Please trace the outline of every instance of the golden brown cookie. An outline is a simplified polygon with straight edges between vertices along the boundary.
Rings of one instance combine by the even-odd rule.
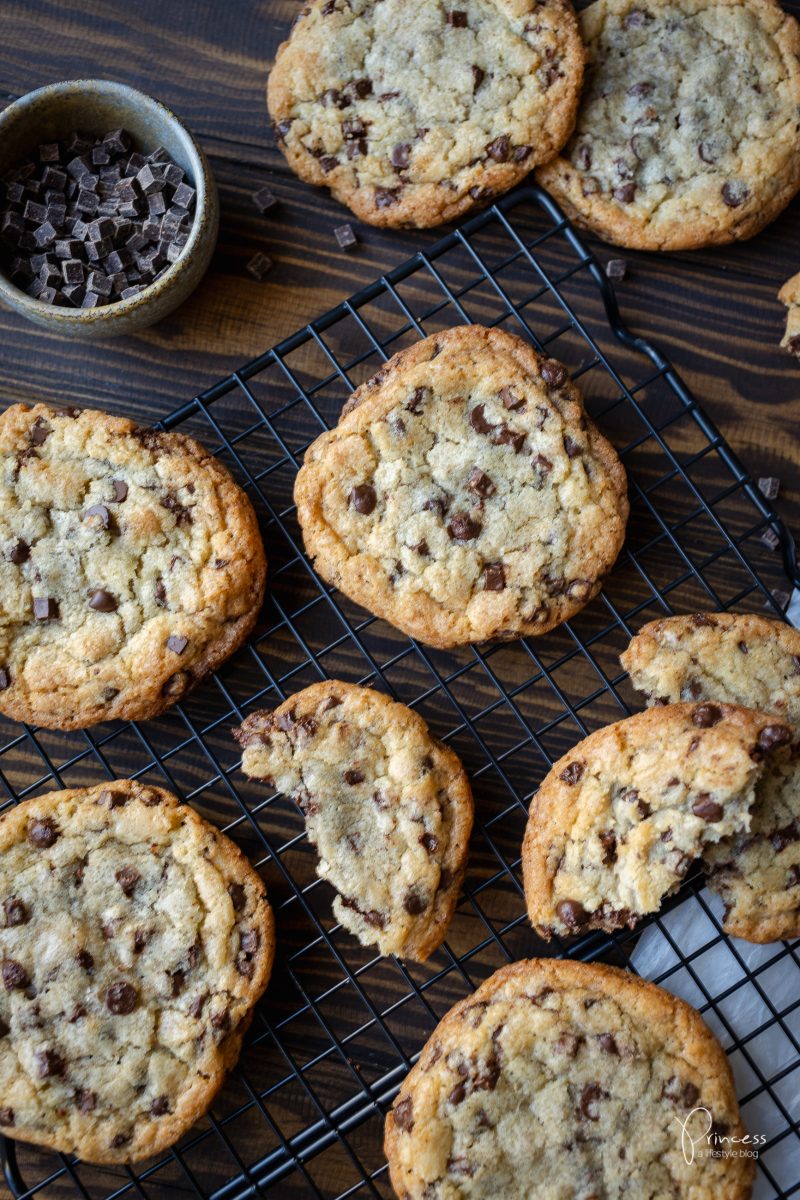
[[[541,357],[527,342],[499,330],[467,325],[431,336],[395,356],[346,403],[337,426],[310,445],[294,489],[305,546],[319,573],[355,601],[425,643],[440,647],[545,633],[581,609],[598,591],[621,549],[628,512],[625,473],[613,447],[586,416],[580,394],[562,363]]]
[[[273,918],[262,881],[235,845],[170,793],[127,780],[28,799],[0,817],[0,1130],[9,1136],[78,1155],[91,1163],[138,1162],[170,1146],[205,1113],[238,1055],[254,1006],[268,983],[274,952]]]
[[[584,53],[575,16],[568,0],[468,0],[408,4],[400,0],[313,0],[304,7],[288,41],[279,48],[268,86],[268,105],[278,143],[293,170],[305,181],[326,186],[360,218],[378,226],[436,226],[505,191],[560,149],[573,127],[583,73]]]
[[[267,564],[252,504],[223,466],[196,442],[182,434],[158,432],[100,412],[18,404],[0,415],[0,710],[13,718],[50,728],[73,729],[112,719],[143,720],[167,709],[239,647],[254,624],[263,598]]]
[[[329,680],[303,689],[272,712],[254,712],[234,734],[243,748],[243,771],[294,798],[304,815],[308,837],[319,853],[318,874],[338,891],[332,907],[337,919],[365,945],[376,945],[381,953],[424,961],[443,941],[457,902],[466,865],[474,809],[470,785],[456,754],[432,737],[423,719],[410,709],[371,689]]]
[[[800,26],[775,0],[599,0],[581,11],[580,23],[589,58],[587,79],[574,134],[560,156],[538,170],[538,178],[573,219],[612,243],[633,248],[659,250],[691,249],[750,237],[774,219],[800,188],[800,157],[796,154],[800,115]]]
[[[386,1121],[385,1149],[395,1194],[404,1200],[573,1200],[674,1197],[684,1200],[747,1200],[754,1174],[753,1139],[746,1134],[740,1117],[731,1071],[721,1046],[693,1007],[656,986],[610,966],[548,959],[517,962],[499,970],[442,1019],[404,1082]]]

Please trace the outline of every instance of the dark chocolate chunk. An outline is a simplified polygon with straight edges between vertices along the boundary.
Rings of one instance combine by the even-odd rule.
[[[453,540],[464,541],[472,540],[480,534],[482,527],[481,523],[465,512],[456,512],[452,516],[447,528],[448,534]]]
[[[556,906],[556,913],[563,924],[573,931],[581,929],[589,919],[589,915],[580,902],[572,899],[566,899],[559,902]]]
[[[608,1098],[608,1093],[602,1089],[599,1083],[593,1082],[585,1086],[582,1091],[579,1103],[578,1115],[593,1122],[599,1120],[599,1109],[598,1105],[600,1100]]]
[[[749,189],[742,181],[736,180],[725,181],[721,189],[721,194],[724,204],[731,208],[736,208],[741,206],[749,197]]]
[[[105,996],[106,1007],[113,1015],[128,1015],[134,1011],[138,1002],[138,994],[136,989],[132,984],[123,981],[112,984],[107,990]]]
[[[507,162],[510,156],[511,148],[511,141],[509,136],[505,134],[499,136],[485,147],[487,155],[495,161],[500,163]]]
[[[56,1051],[52,1049],[43,1049],[36,1052],[34,1057],[37,1067],[38,1078],[58,1077],[64,1075],[66,1067],[63,1057]]]
[[[349,785],[354,786],[364,781],[365,778],[364,773],[357,769],[352,768],[345,771],[344,776],[345,782]]]
[[[471,470],[467,482],[467,487],[481,497],[486,498],[495,492],[495,486],[491,478],[482,471],[478,466],[474,466]]]
[[[721,820],[724,814],[724,810],[722,805],[712,799],[708,793],[702,793],[692,802],[692,812],[698,817],[706,821],[713,823]]]
[[[247,272],[256,280],[260,282],[264,280],[272,268],[272,261],[263,252],[258,252],[249,260],[246,266]]]
[[[96,588],[89,591],[89,607],[98,612],[105,613],[111,613],[117,611],[118,607],[118,602],[116,598],[113,594],[102,588]]]
[[[33,597],[33,611],[35,619],[41,621],[55,620],[59,618],[59,605],[54,599],[42,597]]]
[[[358,239],[352,228],[348,223],[334,228],[334,235],[338,244],[341,249],[349,249],[357,245]]]
[[[722,711],[716,704],[703,704],[698,706],[693,710],[691,718],[694,725],[701,728],[708,728],[718,723],[722,718]]]
[[[407,1134],[412,1130],[414,1125],[413,1114],[413,1097],[407,1096],[397,1100],[392,1110],[392,1114],[395,1126]]]
[[[452,10],[447,13],[446,19],[447,24],[454,28],[466,28],[468,24],[468,15],[466,11],[462,10]]]
[[[4,988],[8,991],[27,988],[30,984],[30,978],[24,967],[16,960],[9,958],[4,958],[0,964],[0,975],[2,979]]]
[[[60,832],[54,820],[49,818],[32,818],[29,822],[27,828],[27,840],[33,846],[39,849],[48,848],[52,846],[60,836]]]
[[[9,561],[16,565],[21,565],[29,559],[30,555],[30,548],[27,542],[20,539],[11,550],[8,555]]]
[[[125,896],[130,897],[133,893],[140,878],[140,873],[135,867],[128,865],[117,870],[115,874],[115,878]]]
[[[570,786],[573,786],[580,782],[585,772],[585,763],[581,761],[572,761],[559,773],[559,778]]]
[[[506,588],[505,567],[501,562],[486,563],[482,573],[483,585],[484,591],[498,592],[502,591]]]
[[[620,281],[625,279],[627,274],[627,264],[625,259],[619,258],[609,259],[605,265],[605,273],[608,278],[614,281]]]
[[[6,927],[12,927],[24,925],[30,920],[30,914],[28,908],[24,902],[17,897],[10,897],[3,902],[3,908]]]
[[[185,650],[189,643],[189,639],[185,637],[177,635],[171,635],[167,640],[167,647],[176,654],[181,655]]]
[[[357,512],[363,515],[370,515],[376,507],[377,497],[374,489],[371,485],[365,484],[363,485],[358,485],[352,488],[349,497],[350,503]]]
[[[555,359],[547,359],[542,362],[540,369],[540,374],[543,381],[548,387],[556,389],[563,387],[568,380],[569,374],[566,367]]]
[[[122,503],[127,499],[128,493],[128,484],[121,480],[113,479],[112,484],[114,494],[113,498],[115,502]]]
[[[416,888],[412,888],[407,893],[404,899],[403,903],[405,911],[410,915],[414,916],[422,914],[427,909],[427,902],[424,896]]]
[[[14,1125],[15,1119],[14,1110],[8,1106],[2,1106],[0,1109],[0,1126],[10,1127]]]
[[[780,489],[780,480],[775,477],[763,477],[758,479],[758,487],[762,494],[769,500],[773,500],[778,497]]]
[[[761,731],[758,738],[758,745],[761,750],[769,752],[783,745],[788,745],[792,740],[792,735],[791,731],[786,725],[774,724],[764,727]]]

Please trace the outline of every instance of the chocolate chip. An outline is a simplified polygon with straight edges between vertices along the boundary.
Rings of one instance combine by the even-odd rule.
[[[370,925],[376,928],[385,928],[386,922],[385,916],[381,913],[375,910],[363,910],[354,898],[351,897],[341,896],[341,903],[346,907],[356,912]]]
[[[503,591],[506,587],[505,568],[501,562],[486,563],[482,573],[483,585],[484,591],[499,592]]]
[[[595,1121],[599,1119],[598,1101],[608,1098],[608,1093],[602,1089],[598,1082],[593,1082],[584,1087],[580,1097],[578,1115],[588,1120]]]
[[[470,424],[476,432],[483,435],[491,433],[494,427],[486,418],[485,413],[485,405],[479,404],[469,412],[469,418]]]
[[[762,494],[769,500],[774,500],[778,497],[780,489],[780,480],[775,477],[763,477],[758,479],[758,487]]]
[[[3,902],[3,907],[6,927],[14,927],[26,924],[30,919],[30,914],[27,906],[22,900],[16,897],[10,897]]]
[[[568,435],[563,435],[563,445],[568,458],[573,459],[580,456],[582,452],[581,446]]]
[[[792,734],[790,729],[784,725],[775,724],[764,727],[761,731],[758,738],[758,745],[761,750],[768,752],[773,750],[781,746],[789,744],[792,739]]]
[[[412,147],[409,143],[403,143],[394,146],[391,152],[391,160],[392,166],[399,170],[406,168],[409,164],[409,160]]]
[[[14,1125],[15,1119],[14,1110],[8,1106],[2,1106],[0,1109],[0,1126],[10,1127]]]
[[[413,1111],[413,1099],[410,1095],[399,1099],[395,1103],[392,1112],[394,1123],[397,1128],[406,1133],[410,1133],[414,1126]]]
[[[351,489],[349,498],[351,506],[359,513],[363,515],[368,515],[372,513],[376,506],[377,499],[375,489],[370,485],[365,484],[356,486]]]
[[[44,1049],[36,1052],[35,1056],[38,1078],[43,1078],[63,1076],[65,1072],[65,1062],[63,1058],[57,1051],[50,1049]]]
[[[510,156],[511,146],[510,137],[505,134],[499,136],[486,146],[486,154],[495,161],[500,163],[507,162]]]
[[[180,655],[184,653],[189,643],[189,639],[183,636],[177,635],[170,635],[167,640],[167,648],[175,654]]]
[[[617,839],[615,834],[610,831],[604,831],[599,836],[599,840],[604,851],[603,858],[604,865],[610,866],[616,861],[617,855]]]
[[[603,1033],[598,1038],[599,1044],[603,1051],[619,1058],[619,1050],[614,1036],[610,1033]]]
[[[104,613],[111,613],[117,611],[118,607],[118,601],[111,593],[102,588],[94,588],[89,593],[89,607],[96,611]]]
[[[745,184],[738,180],[732,180],[724,183],[721,189],[722,198],[726,206],[732,208],[736,208],[742,205],[749,197],[749,190]]]
[[[52,431],[50,427],[44,422],[42,418],[37,418],[30,430],[29,435],[29,439],[32,445],[38,447],[44,444]]]
[[[577,931],[589,921],[589,915],[580,902],[570,899],[566,899],[559,902],[556,906],[556,912],[563,924],[573,931]]]
[[[400,189],[375,188],[375,203],[378,209],[388,208],[398,202],[400,193]]]
[[[471,517],[468,513],[458,512],[453,514],[450,522],[447,527],[447,531],[451,539],[461,541],[472,540],[480,534],[482,527],[481,523]]]
[[[468,488],[484,499],[494,493],[495,489],[495,485],[489,476],[484,473],[478,466],[473,466],[468,477],[467,484]]]
[[[235,912],[240,912],[245,908],[246,902],[246,892],[244,886],[239,883],[231,883],[228,888],[228,892]]]
[[[163,1095],[154,1099],[150,1106],[150,1114],[157,1117],[164,1115],[169,1112],[169,1102],[167,1097]]]
[[[546,359],[541,363],[540,370],[540,376],[543,381],[549,388],[558,389],[564,386],[570,376],[566,367],[555,359]]]
[[[613,190],[613,194],[614,198],[621,202],[626,204],[630,203],[634,200],[636,192],[636,185],[632,182],[628,182]]]
[[[110,524],[111,517],[108,509],[105,505],[97,504],[88,508],[84,514],[84,518],[96,518],[96,523],[104,529],[108,529]]]
[[[344,776],[345,782],[352,786],[354,786],[364,781],[365,778],[364,773],[357,769],[352,768],[345,771]]]
[[[138,992],[132,984],[123,981],[112,984],[107,990],[105,996],[106,1007],[113,1015],[128,1015],[134,1011],[138,1002]]]
[[[717,705],[711,704],[705,704],[697,706],[693,711],[691,719],[693,724],[698,727],[703,728],[711,727],[718,723],[722,718],[722,711]]]
[[[33,611],[35,619],[40,621],[57,620],[60,615],[59,605],[54,599],[42,597],[33,597]]]
[[[466,11],[462,10],[452,10],[447,13],[446,18],[447,24],[454,28],[466,28],[468,24],[468,15]]]
[[[515,431],[505,423],[493,429],[490,439],[493,445],[510,445],[513,449],[514,453],[518,453],[523,449],[525,442],[525,434],[520,431]]]
[[[422,914],[427,909],[427,902],[425,898],[416,888],[412,888],[407,893],[404,899],[403,904],[405,911],[410,915],[414,916]]]
[[[27,542],[20,539],[11,550],[8,555],[10,562],[16,565],[21,565],[29,559],[30,555],[30,548]]]
[[[3,984],[6,990],[24,989],[28,987],[30,983],[30,979],[28,974],[24,967],[16,960],[9,958],[4,958],[0,966],[0,973],[2,976]]]
[[[709,822],[716,822],[722,819],[724,812],[723,806],[714,801],[708,793],[702,793],[692,802],[692,812],[698,817]]]
[[[114,493],[114,501],[118,503],[124,502],[128,496],[128,484],[122,480],[114,479],[112,482],[112,486]]]
[[[115,878],[122,890],[123,894],[127,897],[131,896],[140,878],[140,873],[135,867],[128,865],[116,871]]]
[[[553,468],[552,462],[544,455],[538,453],[531,459],[531,464],[534,469],[543,476],[549,474]]]
[[[662,1097],[674,1103],[681,1103],[688,1109],[693,1108],[700,1096],[699,1090],[692,1082],[680,1079],[676,1076],[671,1076],[669,1080],[664,1084],[661,1093]]]
[[[48,848],[53,845],[59,836],[60,832],[53,818],[33,818],[28,822],[27,833],[27,838],[30,844],[37,848]]]
[[[115,1134],[110,1143],[110,1147],[113,1149],[118,1149],[130,1142],[132,1138],[132,1133],[122,1133]]]
[[[586,764],[581,761],[572,761],[559,774],[560,779],[570,786],[576,785],[583,778]]]

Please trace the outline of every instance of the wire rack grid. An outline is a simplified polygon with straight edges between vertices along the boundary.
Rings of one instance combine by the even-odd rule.
[[[2,1151],[5,1180],[15,1200],[50,1197],[230,1200],[392,1196],[381,1146],[384,1113],[431,1030],[449,1007],[505,962],[539,954],[556,954],[640,969],[642,945],[648,940],[647,974],[695,1004],[729,1051],[746,1124],[767,1137],[758,1162],[757,1198],[800,1195],[800,959],[795,945],[748,946],[722,935],[719,908],[695,873],[660,914],[635,931],[542,945],[527,925],[520,876],[520,847],[530,798],[552,763],[581,737],[639,707],[617,660],[635,629],[654,616],[703,608],[767,609],[779,616],[798,571],[793,538],[660,351],[628,331],[600,266],[550,199],[536,187],[524,187],[162,420],[161,427],[190,433],[216,452],[245,487],[257,508],[271,565],[267,604],[249,646],[174,710],[144,725],[115,724],[71,734],[25,728],[0,718],[0,784],[3,807],[55,787],[85,786],[110,777],[133,777],[169,787],[237,841],[263,875],[276,911],[280,947],[270,987],[258,1009],[237,1068],[207,1116],[170,1152],[133,1168],[100,1167],[6,1140]],[[617,446],[629,473],[631,513],[626,546],[601,595],[569,623],[541,638],[437,652],[412,641],[323,584],[305,557],[292,503],[292,483],[306,446],[336,419],[345,397],[392,354],[427,334],[468,321],[503,326],[569,366],[593,416]],[[375,957],[332,921],[329,886],[317,880],[301,817],[292,803],[243,777],[230,729],[256,707],[268,707],[325,676],[377,686],[420,711],[434,732],[461,754],[476,795],[476,824],[464,891],[446,943],[425,965]]]

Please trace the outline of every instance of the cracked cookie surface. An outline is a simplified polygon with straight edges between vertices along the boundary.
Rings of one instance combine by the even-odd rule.
[[[177,433],[161,433],[97,411],[17,405],[0,416],[0,712],[48,728],[73,729],[112,719],[146,719],[168,708],[236,649],[253,626],[263,598],[266,564],[256,518],[249,501],[222,465],[191,439]]]
[[[644,915],[658,910],[664,897],[677,889],[692,863],[712,843],[749,830],[756,786],[770,757],[782,753],[793,737],[789,726],[768,715],[722,703],[680,704],[648,710],[599,730],[580,742],[552,768],[532,801],[523,847],[524,886],[530,920],[542,937],[567,936],[593,929],[611,930],[634,925]]]
[[[621,548],[628,512],[625,471],[613,447],[586,416],[579,394],[562,363],[541,356],[522,340],[498,330],[468,325],[431,336],[399,354],[351,396],[335,428],[319,437],[308,449],[294,488],[303,540],[318,572],[352,599],[411,636],[438,647],[544,633],[581,609],[600,589]]]
[[[725,902],[724,929],[732,934],[757,943],[800,936],[800,631],[782,622],[751,614],[705,613],[653,621],[641,629],[621,658],[634,684],[652,704],[686,698],[726,701],[770,713],[792,724],[795,742],[782,761],[770,762],[758,784],[749,830],[707,848],[703,857],[709,871],[708,884]]]
[[[138,1161],[173,1144],[207,1109],[236,1058],[255,1003],[267,985],[273,957],[273,919],[262,882],[235,845],[168,792],[122,780],[90,788],[55,793],[25,801],[0,817],[0,1132],[100,1163]]]
[[[710,1156],[709,1149],[737,1144],[719,1139],[745,1138],[728,1061],[719,1043],[694,1009],[657,986],[613,967],[556,960],[529,960],[505,966],[447,1014],[431,1036],[387,1116],[385,1146],[392,1184],[400,1200],[580,1200],[620,1200],[624,1197],[680,1197],[686,1200],[743,1200],[750,1195],[754,1159]],[[682,1123],[698,1146],[691,1165],[681,1149]]]
[[[305,816],[307,835],[319,854],[317,873],[337,890],[332,909],[338,921],[365,945],[376,945],[381,953],[424,961],[444,939],[457,902],[466,863],[473,813],[472,791],[457,755],[432,737],[422,717],[385,695],[356,685],[330,681],[309,686],[271,712],[257,712],[248,717],[235,736],[243,748],[242,768],[248,776],[264,780],[294,799]]]
[[[558,158],[540,169],[537,177],[574,219],[609,241],[632,248],[669,250],[694,248],[751,237],[779,214],[800,188],[800,159],[796,151],[800,116],[800,26],[774,0],[598,0],[580,14],[581,29],[588,51],[587,81],[573,136]]]
[[[475,205],[505,191],[561,148],[573,127],[583,73],[584,52],[575,15],[568,0],[459,0],[451,6],[436,0],[410,6],[401,0],[314,0],[304,8],[288,40],[279,49],[268,85],[268,105],[277,140],[293,170],[305,181],[326,186],[361,219],[376,225],[429,227],[454,218]]]

